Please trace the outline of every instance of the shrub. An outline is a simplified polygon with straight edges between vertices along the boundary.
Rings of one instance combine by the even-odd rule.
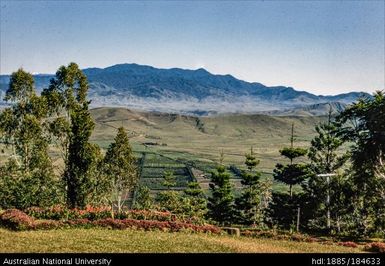
[[[385,243],[379,242],[373,242],[375,243],[371,243],[367,245],[366,245],[364,249],[367,251],[372,252],[385,253]]]
[[[18,230],[16,231],[22,230],[26,230],[31,228],[35,220],[23,212],[19,210],[15,209],[10,209],[3,212],[0,216],[0,224],[5,227],[12,230]]]
[[[354,242],[349,241],[347,242],[340,242],[336,244],[338,245],[347,247],[351,247],[354,248],[358,247],[358,244]]]
[[[59,215],[65,213],[61,208],[52,208],[48,209],[34,208],[29,208],[27,212],[38,217],[52,217],[57,220],[36,220],[25,213],[15,209],[5,211],[0,217],[1,224],[12,230],[43,230],[56,229],[64,227],[79,227],[83,228],[100,227],[115,229],[129,229],[156,230],[176,232],[182,231],[210,233],[217,234],[221,232],[220,228],[212,225],[199,225],[191,223],[179,221],[176,216],[168,212],[140,211],[132,211],[126,212],[126,216],[134,217],[140,219],[135,219],[127,218],[123,219],[99,218],[104,217],[107,210],[104,209],[72,210],[68,213],[68,217],[90,217],[88,218],[80,218],[70,219],[62,221],[58,221]],[[157,220],[148,220],[150,219],[159,219]]]
[[[50,220],[61,220],[68,219],[71,215],[70,216],[70,212],[66,207],[59,205],[54,205],[56,206],[48,207],[49,208],[32,207],[25,209],[25,213],[32,217],[37,218],[35,219]]]
[[[31,225],[30,229],[39,230],[43,230],[58,229],[62,227],[63,227],[64,224],[62,222],[54,220],[38,220],[40,221],[36,221]]]

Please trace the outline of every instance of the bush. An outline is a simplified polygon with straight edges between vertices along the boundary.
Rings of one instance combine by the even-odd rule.
[[[38,230],[45,230],[58,229],[62,227],[63,227],[64,224],[62,222],[54,220],[40,220],[34,222],[29,229]]]
[[[17,231],[30,229],[34,223],[34,219],[29,216],[23,212],[19,210],[15,209],[10,209],[3,212],[0,216],[0,224],[5,227],[12,230],[17,230]]]
[[[371,243],[364,247],[366,248],[363,248],[367,251],[371,252],[384,253],[385,253],[385,243],[379,242],[373,242],[375,243]]]
[[[340,242],[336,244],[338,245],[347,247],[351,247],[354,248],[358,247],[358,244],[354,242],[349,241],[347,242]]]
[[[31,207],[26,209],[25,212],[29,215],[37,219],[52,220],[61,220],[84,219],[88,219],[93,220],[102,219],[106,218],[111,217],[111,207],[95,207],[87,205],[85,209],[69,209],[60,205],[56,205],[48,208]]]
[[[69,219],[64,221],[52,220],[36,220],[25,213],[16,209],[12,209],[4,212],[0,217],[1,225],[12,230],[47,230],[67,227],[71,228],[76,227],[86,228],[99,227],[114,229],[133,229],[154,230],[177,232],[181,231],[198,232],[218,234],[221,232],[220,228],[212,225],[199,225],[178,221],[175,216],[168,212],[136,211],[127,212],[127,215],[142,219],[131,219],[133,218],[117,219],[107,218],[95,219],[95,217],[103,217],[96,215],[93,216],[89,213],[96,213],[92,211],[86,212],[73,211],[73,213],[82,215],[84,216],[93,217],[93,219],[83,218]],[[28,212],[40,217],[53,217],[58,219],[58,213],[64,213],[60,208],[54,208],[49,211],[36,208],[32,209],[30,208]],[[149,220],[155,218],[159,220]],[[54,213],[50,212],[55,209]],[[96,211],[97,214],[102,212]]]

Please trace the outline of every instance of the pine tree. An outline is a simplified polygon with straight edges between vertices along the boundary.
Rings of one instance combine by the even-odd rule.
[[[184,198],[188,200],[186,200],[185,213],[190,217],[194,217],[194,218],[199,220],[199,221],[203,222],[208,210],[207,209],[207,201],[203,191],[200,186],[198,182],[189,182],[187,187],[184,191]]]
[[[177,191],[171,189],[176,186],[176,179],[172,170],[167,170],[165,172],[164,170],[162,185],[167,188],[165,191],[162,191],[157,194],[156,198],[156,202],[158,203],[161,210],[169,211],[175,214],[181,215],[184,213],[185,203],[184,201],[183,203],[183,196],[182,198],[181,194]]]
[[[245,155],[246,159],[245,164],[248,170],[246,171],[242,171],[241,176],[242,178],[241,183],[244,187],[241,196],[236,201],[239,219],[242,224],[251,225],[255,226],[262,224],[262,210],[261,193],[260,189],[259,182],[261,176],[260,172],[255,171],[256,166],[259,164],[259,160],[257,160],[252,148],[251,148],[250,152]]]
[[[351,218],[351,226],[357,235],[368,235],[374,232],[379,232],[385,230],[385,217],[382,215],[385,211],[384,203],[385,187],[385,119],[385,96],[384,91],[378,91],[371,97],[361,98],[355,103],[346,108],[336,119],[344,125],[339,132],[342,138],[352,143],[350,151],[351,157],[351,168],[349,172],[352,193],[350,196],[350,213],[354,214]]]
[[[217,167],[216,171],[212,171],[211,176],[211,182],[209,185],[211,192],[211,196],[208,202],[208,210],[209,208],[208,216],[215,221],[223,225],[232,223],[234,216],[234,196],[232,191],[232,187],[230,183],[230,175],[226,171],[226,167],[222,164]],[[221,155],[221,163],[223,162],[223,155]]]
[[[115,205],[118,209],[118,213],[121,213],[122,208],[130,193],[134,187],[138,180],[136,162],[135,158],[134,158],[128,136],[123,127],[120,127],[113,143],[111,143],[107,150],[103,163],[104,163],[104,171],[108,184],[107,189],[109,196],[109,201],[113,208]]]
[[[316,126],[316,130],[318,135],[313,138],[309,151],[308,156],[311,161],[311,165],[312,169],[315,173],[303,187],[305,193],[304,198],[304,202],[309,205],[305,214],[312,224],[312,226],[321,229],[325,228],[331,230],[331,221],[335,216],[336,224],[336,228],[342,214],[343,210],[342,206],[331,206],[332,202],[340,204],[340,200],[335,199],[331,200],[332,195],[341,199],[341,183],[342,179],[337,175],[336,171],[343,166],[348,159],[348,153],[340,151],[344,141],[338,135],[341,124],[332,120],[332,109],[330,108],[327,122]],[[329,176],[320,176],[317,174],[326,174]],[[331,209],[337,211],[331,215]]]
[[[139,185],[136,191],[136,195],[133,206],[133,209],[144,210],[149,210],[153,208],[154,204],[153,200],[150,194],[150,190],[147,186],[141,185]]]
[[[290,139],[291,145],[290,147],[286,147],[280,150],[281,155],[285,157],[290,160],[290,164],[285,165],[278,163],[274,170],[274,179],[285,184],[289,186],[289,194],[291,198],[293,194],[292,189],[294,185],[299,184],[306,179],[309,175],[309,167],[305,164],[292,162],[296,159],[306,155],[307,150],[302,148],[294,148],[294,124],[292,124],[291,135]]]
[[[286,228],[290,228],[297,227],[298,230],[299,224],[297,224],[298,214],[301,202],[299,199],[299,195],[293,193],[293,186],[301,183],[311,175],[310,167],[306,164],[300,163],[294,163],[294,160],[306,155],[307,151],[306,149],[294,147],[294,124],[292,124],[290,141],[291,145],[280,150],[280,154],[290,160],[289,164],[285,165],[278,163],[273,172],[274,179],[289,186],[289,195],[277,192],[273,193],[272,203],[269,210],[271,219],[280,226]]]

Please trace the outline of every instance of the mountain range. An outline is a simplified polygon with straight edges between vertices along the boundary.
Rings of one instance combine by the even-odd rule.
[[[279,86],[269,87],[257,82],[247,82],[236,78],[231,75],[215,75],[202,68],[191,70],[177,68],[161,69],[149,66],[134,64],[119,64],[105,68],[87,68],[83,70],[88,79],[90,87],[89,94],[93,107],[110,106],[116,106],[142,110],[199,115],[208,115],[228,113],[260,113],[300,115],[317,115],[324,114],[330,102],[333,109],[338,111],[363,96],[369,96],[369,94],[361,92],[353,92],[331,96],[314,95],[305,91],[298,91],[291,87]],[[48,85],[50,79],[54,77],[52,73],[34,75],[35,85],[39,92]],[[10,75],[0,75],[0,97],[3,98],[9,82]]]

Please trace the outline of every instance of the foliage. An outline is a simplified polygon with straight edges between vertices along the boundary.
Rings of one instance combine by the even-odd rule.
[[[188,188],[184,190],[184,196],[186,204],[185,207],[185,213],[188,217],[192,217],[196,219],[201,222],[204,222],[206,216],[208,211],[207,206],[207,200],[203,191],[197,182],[191,182],[188,184]]]
[[[133,205],[133,209],[142,210],[148,210],[153,209],[154,205],[154,201],[150,194],[150,190],[147,186],[141,185],[139,185],[136,191],[134,203]]]
[[[241,224],[257,226],[261,226],[263,221],[263,216],[264,206],[262,196],[262,190],[264,187],[260,185],[260,181],[261,173],[255,171],[255,167],[259,164],[259,160],[257,160],[253,152],[253,150],[251,147],[250,153],[245,154],[245,164],[248,170],[241,173],[241,184],[245,187],[242,189],[242,193],[240,197],[236,199],[236,206],[238,219]]]
[[[150,230],[158,230],[176,232],[184,230],[188,230],[191,232],[199,232],[216,234],[220,233],[220,229],[212,225],[199,225],[180,221],[164,220],[149,220],[145,219],[139,220],[127,218],[122,219],[102,218],[94,219],[92,220],[88,218],[75,218],[68,220],[43,220],[37,221],[25,213],[15,209],[10,209],[0,215],[0,224],[5,227],[12,230],[37,230],[44,229],[42,230],[70,227],[80,227],[84,228],[101,227],[116,229],[129,229],[127,228]],[[158,214],[158,217],[163,217]]]
[[[350,174],[350,185],[351,189],[350,200],[350,208],[352,228],[354,234],[359,235],[369,235],[378,232],[384,232],[385,228],[385,216],[383,214],[385,210],[385,177],[384,173],[385,149],[385,110],[385,99],[384,92],[378,91],[372,97],[362,98],[357,102],[346,109],[338,116],[338,120],[343,126],[340,131],[340,136],[345,140],[349,141],[352,145],[350,150],[352,167]]]
[[[170,188],[176,186],[176,182],[175,177],[173,171],[169,170],[166,170],[164,173],[163,177],[164,181],[162,183],[163,186],[167,187],[167,190],[170,190]]]
[[[92,194],[92,178],[95,176],[94,167],[98,160],[98,147],[90,143],[89,139],[94,128],[94,123],[88,109],[89,103],[86,98],[88,89],[88,83],[86,77],[75,63],[70,63],[67,67],[61,66],[56,73],[55,78],[51,79],[49,87],[42,92],[42,96],[49,102],[48,111],[51,117],[48,127],[52,135],[61,149],[65,167],[62,177],[66,188],[66,198],[68,206],[72,208],[79,207],[84,207],[89,199],[88,197]]]
[[[375,243],[371,243],[365,246],[365,250],[371,252],[381,253],[385,253],[385,243],[379,242],[373,242]]]
[[[234,196],[232,191],[232,187],[229,180],[230,176],[226,171],[226,168],[222,165],[217,167],[216,171],[212,171],[211,176],[211,183],[209,184],[211,192],[211,196],[208,202],[208,217],[209,217],[220,224],[231,224],[233,220],[234,216]]]
[[[113,143],[111,143],[103,161],[103,165],[105,184],[104,191],[107,195],[109,203],[116,206],[118,208],[118,212],[121,212],[122,208],[126,199],[133,189],[137,182],[138,178],[136,166],[136,159],[134,158],[128,136],[123,127],[120,127]]]
[[[157,194],[155,200],[158,205],[160,210],[163,211],[167,211],[171,212],[175,214],[183,214],[186,203],[180,192],[176,191],[172,191],[168,190],[169,191],[162,191]]]
[[[293,231],[296,227],[296,221],[299,204],[301,204],[300,196],[296,194],[291,196],[287,193],[273,192],[272,195],[272,200],[267,211],[269,217],[266,222],[272,227],[276,227],[284,229]]]
[[[294,147],[294,124],[292,124],[291,137],[290,136],[291,145],[290,147],[286,147],[280,150],[281,155],[289,159],[291,164],[284,165],[280,163],[276,164],[273,175],[275,180],[279,181],[289,186],[289,192],[291,198],[293,195],[292,189],[293,185],[299,184],[303,182],[307,178],[311,175],[310,169],[308,165],[301,163],[293,163],[294,160],[303,156],[307,153],[307,149],[297,148]]]
[[[47,206],[53,203],[62,201],[61,190],[57,179],[54,173],[51,159],[48,154],[49,137],[46,131],[47,107],[47,103],[44,98],[36,95],[33,79],[31,74],[20,69],[16,72],[12,73],[9,88],[6,93],[5,100],[14,102],[13,105],[0,113],[0,133],[7,146],[12,148],[13,153],[6,164],[0,167],[0,206],[7,208],[24,208],[30,206]]]
[[[32,225],[34,221],[35,220],[23,212],[19,210],[15,209],[8,209],[0,215],[0,225],[4,227],[9,229],[18,231],[21,230],[28,230]]]
[[[294,160],[304,156],[307,152],[307,150],[300,148],[294,148],[294,142],[295,138],[294,133],[294,124],[292,124],[290,141],[291,143],[290,147],[286,147],[280,150],[281,155],[290,160],[290,163],[286,165],[280,163],[276,164],[273,175],[274,179],[289,186],[289,195],[282,193],[273,193],[272,203],[269,212],[270,223],[283,228],[294,230],[296,226],[298,230],[301,225],[297,224],[298,208],[300,208],[301,203],[299,194],[293,194],[293,187],[294,185],[303,183],[306,179],[310,178],[313,174],[309,165],[302,163],[294,163]]]

